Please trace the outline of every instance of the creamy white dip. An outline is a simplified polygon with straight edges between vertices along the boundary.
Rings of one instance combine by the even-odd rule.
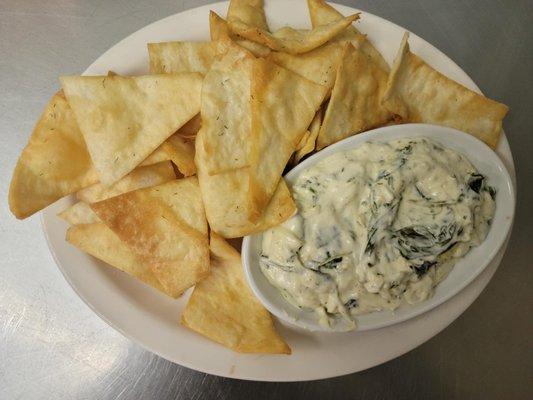
[[[286,299],[296,307],[315,310],[321,324],[329,325],[337,318],[343,318],[355,328],[354,316],[380,310],[394,310],[404,301],[411,304],[425,300],[432,295],[435,287],[450,271],[455,261],[484,240],[488,232],[495,209],[495,191],[464,156],[429,139],[418,138],[382,143],[369,142],[355,149],[330,156],[300,174],[292,188],[299,213],[283,224],[263,233],[261,269],[272,285],[278,288]]]

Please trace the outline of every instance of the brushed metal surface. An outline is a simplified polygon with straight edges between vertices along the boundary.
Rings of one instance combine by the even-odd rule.
[[[533,120],[531,116],[533,56],[533,1],[443,1],[435,0],[403,1],[379,0],[337,1],[374,13],[410,29],[446,53],[469,74],[486,94],[508,104],[511,110],[504,124],[515,160],[518,179],[518,203],[516,223],[507,253],[494,278],[476,302],[446,330],[412,352],[378,367],[360,373],[322,381],[284,384],[248,382],[210,376],[175,365],[140,348],[109,327],[81,302],[63,279],[47,249],[38,216],[18,223],[7,208],[8,183],[17,158],[42,107],[58,86],[57,75],[81,72],[98,56],[119,40],[149,23],[179,11],[205,4],[210,1],[75,0],[0,0],[0,199],[0,399],[271,399],[275,398],[370,399],[430,398],[435,399],[524,399],[533,397],[532,305],[531,240],[533,236]]]

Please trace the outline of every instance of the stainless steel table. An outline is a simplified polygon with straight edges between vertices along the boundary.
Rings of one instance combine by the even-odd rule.
[[[6,200],[9,180],[17,158],[41,109],[58,86],[57,75],[81,72],[99,55],[119,40],[149,23],[171,14],[209,2],[178,0],[85,0],[0,0],[0,172],[1,176],[0,261],[0,399],[205,399],[340,398],[361,399],[471,399],[506,399],[533,398],[532,303],[531,241],[533,236],[533,119],[531,112],[533,101],[533,50],[533,1],[442,1],[436,0],[402,1],[380,0],[339,1],[382,16],[408,28],[438,47],[464,68],[486,94],[508,104],[511,109],[505,123],[518,171],[518,210],[515,227],[507,253],[493,280],[475,303],[445,331],[410,353],[373,369],[339,378],[315,382],[284,384],[248,382],[214,377],[172,364],[140,348],[109,327],[81,302],[63,279],[46,246],[38,215],[20,223],[9,214]]]

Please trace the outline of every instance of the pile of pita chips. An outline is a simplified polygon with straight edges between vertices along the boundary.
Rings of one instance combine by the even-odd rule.
[[[94,168],[82,135],[78,127],[72,111],[61,90],[54,95],[46,107],[34,129],[28,143],[21,154],[14,171],[9,190],[9,205],[12,213],[19,219],[25,218],[40,210],[59,199],[97,181],[98,177]]]
[[[276,331],[270,314],[253,294],[245,280],[239,253],[223,239],[212,233],[210,242],[211,256],[211,274],[196,285],[193,292],[181,317],[181,323],[192,330],[197,332],[216,342],[241,353],[257,353],[290,354],[291,350]]]
[[[265,218],[274,194],[278,189],[282,173],[288,161],[300,142],[327,93],[327,89],[265,59],[257,58],[239,46],[232,46],[206,75],[202,92],[202,127],[196,139],[196,163],[208,220],[212,229],[225,237],[235,237],[253,233],[271,217]],[[279,203],[283,210],[274,210],[273,214],[285,217],[288,209],[294,210],[289,201],[284,200]],[[219,189],[224,193],[230,190],[232,199],[225,195],[216,194]],[[280,193],[285,193],[282,185]]]
[[[10,210],[22,219],[73,192],[79,201],[57,215],[69,223],[66,240],[74,246],[174,298],[195,287],[181,318],[182,325],[237,352],[290,354],[290,349],[277,333],[271,317],[245,283],[239,253],[223,240],[261,232],[286,220],[296,213],[296,205],[282,176],[287,166],[294,166],[310,154],[344,138],[386,124],[404,122],[425,122],[451,126],[471,133],[495,148],[507,107],[475,93],[444,77],[411,52],[405,36],[392,70],[369,39],[352,25],[359,15],[345,17],[323,0],[307,0],[312,28],[308,30],[286,27],[271,33],[261,0],[231,0],[225,20],[212,11],[209,16],[210,42],[177,41],[148,44],[150,75],[131,77],[110,73],[106,76],[74,76],[61,78],[62,88],[49,102],[16,166],[9,193]]]
[[[431,123],[451,127],[467,132],[483,141],[493,149],[497,146],[502,130],[502,121],[508,111],[508,107],[468,89],[438,72],[409,50],[408,35],[406,32],[403,39],[388,80],[386,91],[383,97],[384,106],[391,112],[397,114],[405,121]]]

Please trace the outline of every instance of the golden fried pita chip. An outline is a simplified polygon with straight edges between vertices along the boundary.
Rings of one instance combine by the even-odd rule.
[[[128,192],[139,189],[159,185],[177,178],[170,162],[166,161],[160,163],[142,167],[138,167],[123,178],[110,186],[106,186],[99,183],[94,184],[77,192],[77,198],[82,201],[88,203],[93,203]]]
[[[270,52],[269,48],[258,43],[241,38],[237,35],[233,35],[229,29],[226,21],[213,11],[210,11],[210,34],[211,40],[219,42],[217,48],[219,51],[231,45],[231,41],[238,45],[251,52],[254,56],[259,57],[267,56]]]
[[[296,211],[296,207],[285,182],[281,179],[277,188],[270,202],[260,219],[254,223],[249,221],[250,209],[250,203],[248,195],[249,189],[249,168],[243,168],[214,175],[209,175],[205,169],[207,155],[203,149],[202,131],[200,131],[196,140],[196,155],[195,160],[198,173],[198,177],[203,199],[207,218],[211,229],[226,238],[236,238],[263,231],[279,224],[291,217]]]
[[[104,223],[149,267],[168,293],[176,297],[205,277],[209,271],[209,252],[206,220],[198,180],[194,177],[170,181],[161,185],[137,190],[91,204],[91,207]]]
[[[143,161],[139,166],[146,166],[155,164],[164,161],[171,161],[177,166],[179,171],[185,176],[190,176],[195,174],[194,155],[194,139],[201,125],[201,121],[200,114],[198,114],[188,122],[173,135],[170,137]]]
[[[332,93],[317,140],[317,149],[321,149],[344,138],[384,124],[392,118],[391,113],[381,105],[381,97],[385,90],[387,82],[387,74],[362,52],[354,48],[351,44],[347,43],[343,51]]]
[[[140,167],[152,165],[165,161],[170,161],[170,158],[168,153],[164,146],[165,142],[164,143],[151,153],[139,166]]]
[[[322,121],[322,113],[320,108],[315,115],[313,119],[309,128],[305,143],[299,148],[298,148],[294,155],[293,164],[294,165],[298,164],[302,159],[304,157],[310,153],[315,149],[316,142]]]
[[[210,37],[212,41],[223,40],[229,38],[231,33],[228,26],[227,27],[227,22],[216,13],[214,11],[210,11],[209,19]]]
[[[295,55],[282,52],[271,52],[268,57],[269,60],[316,83],[327,87],[330,92],[334,84],[337,67],[342,53],[343,48],[342,44],[334,43],[332,44],[326,44],[313,50],[303,54]]]
[[[246,353],[291,354],[291,349],[277,333],[271,316],[254,295],[248,286],[243,273],[240,255],[235,249],[216,234],[212,234],[210,244],[212,265],[211,274],[196,285],[181,317],[181,323],[190,329],[216,342],[237,352]]]
[[[209,174],[215,174],[248,166],[248,160],[250,141],[251,113],[250,86],[253,56],[243,49],[234,46],[228,49],[227,53],[220,61],[216,62],[205,77],[202,90],[202,100],[201,104],[202,126],[201,130],[204,136],[204,149],[208,156],[206,160],[206,169]]]
[[[163,145],[161,145],[144,160],[139,166],[143,166],[152,165],[161,162],[166,161],[170,161],[170,158],[167,152],[163,147]],[[118,74],[113,71],[109,70],[107,76],[117,76]]]
[[[297,151],[303,148],[307,142],[311,134],[309,130],[307,130],[304,134],[295,148],[295,151]]]
[[[161,285],[150,268],[138,257],[104,224],[100,222],[73,226],[67,230],[66,240],[79,249],[128,274],[136,278],[162,292],[167,294],[164,287]]]
[[[148,43],[148,49],[150,65],[150,74],[190,72],[198,72],[205,75],[214,61],[216,54],[212,42],[187,42],[175,41],[173,42]]]
[[[202,115],[198,114],[194,117],[179,129],[176,133],[178,135],[186,139],[191,139],[195,138],[197,134],[201,127],[201,116]]]
[[[174,134],[163,143],[162,147],[165,149],[171,161],[175,164],[179,171],[186,177],[194,175],[196,172],[196,167],[194,161],[195,150],[194,143],[186,140],[177,134]]]
[[[263,0],[231,0],[228,9],[227,15],[226,17],[228,22],[237,21],[241,21],[246,24],[269,32],[269,30],[264,9]]]
[[[349,26],[342,32],[330,40],[336,43],[351,42],[354,47],[367,55],[380,67],[387,72],[389,71],[389,66],[377,49],[372,44],[366,35],[362,34],[353,26]],[[323,0],[308,0],[308,6],[313,28],[340,20],[344,16]]]
[[[260,28],[250,25],[243,21],[237,19],[232,21],[227,21],[232,32],[248,39],[264,45],[273,50],[294,54],[304,53],[312,50],[322,45],[341,32],[348,27],[351,23],[359,18],[358,13],[327,24],[318,26],[310,30],[294,29],[290,27],[284,27],[272,33]]]
[[[12,213],[19,219],[25,218],[40,210],[59,199],[82,188],[94,183],[99,179],[94,168],[84,140],[71,110],[61,90],[54,95],[47,105],[35,127],[27,144],[20,156],[14,171],[9,190],[9,206]]]
[[[250,154],[250,178],[249,193],[251,201],[251,221],[255,221],[260,217],[271,198],[277,186],[283,171],[296,147],[309,126],[327,93],[327,87],[316,84],[294,73],[264,59],[254,59],[251,90],[252,104],[252,139]]]
[[[451,127],[467,132],[481,140],[494,149],[498,143],[502,129],[502,121],[508,111],[508,107],[468,89],[438,72],[410,51],[408,43],[408,33],[403,38],[399,51],[388,79],[387,87],[383,99],[384,106],[391,112],[400,116],[404,121],[430,123]]]
[[[81,201],[72,205],[58,214],[58,216],[72,225],[89,224],[99,222],[101,222],[97,215],[94,212],[87,203]]]
[[[72,76],[62,77],[61,81],[67,98],[86,142],[89,152],[103,184],[108,185],[118,180],[136,167],[170,136],[199,112],[202,78],[200,73],[182,73],[139,76],[133,77],[112,76],[108,77],[98,76]]]

